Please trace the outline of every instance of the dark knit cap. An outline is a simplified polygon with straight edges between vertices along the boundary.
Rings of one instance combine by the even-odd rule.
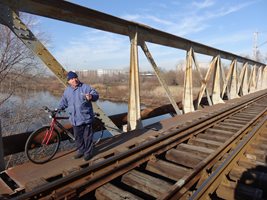
[[[71,71],[69,71],[67,75],[67,79],[68,81],[73,78],[77,78],[78,76],[75,72]]]

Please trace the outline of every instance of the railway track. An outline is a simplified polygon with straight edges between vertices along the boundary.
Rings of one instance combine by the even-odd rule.
[[[190,199],[243,199],[267,199],[267,192],[266,188],[267,180],[267,168],[266,161],[267,149],[265,145],[267,144],[267,115],[265,112],[265,115],[257,126],[245,136],[243,140],[239,143],[235,149],[229,153],[229,155],[222,160],[221,164],[212,170],[213,172],[211,176],[206,179],[190,197]]]
[[[74,173],[70,173],[63,177],[52,179],[45,184],[28,191],[20,196],[14,197],[16,199],[88,199],[192,199],[197,198],[197,194],[201,194],[200,189],[204,187],[209,193],[207,195],[220,199],[233,197],[233,190],[234,186],[237,182],[245,169],[244,165],[254,165],[258,163],[266,166],[266,161],[249,162],[245,159],[258,158],[255,154],[263,159],[267,149],[263,143],[267,143],[266,134],[262,134],[256,139],[251,139],[250,149],[239,152],[246,152],[243,157],[239,155],[235,163],[243,163],[243,165],[231,164],[232,168],[227,167],[226,173],[217,180],[224,180],[222,185],[220,181],[215,181],[217,185],[207,183],[214,175],[217,169],[222,169],[227,159],[252,132],[257,132],[259,124],[264,124],[267,107],[267,95],[261,95],[254,99],[245,101],[241,104],[234,104],[220,111],[215,112],[211,115],[201,117],[191,123],[180,125],[164,131],[158,131],[146,138],[141,140],[137,140],[133,143],[128,143],[105,153],[102,157],[93,159],[92,163],[87,163],[82,166]],[[220,191],[226,191],[227,195],[223,196]],[[259,196],[266,197],[263,190]],[[262,176],[266,177],[265,172],[260,172]],[[257,148],[251,148],[254,144]],[[208,185],[212,189],[207,190]],[[257,192],[262,189],[256,188]],[[228,183],[225,177],[229,178]],[[238,168],[242,168],[241,172]],[[239,191],[240,195],[243,193]]]

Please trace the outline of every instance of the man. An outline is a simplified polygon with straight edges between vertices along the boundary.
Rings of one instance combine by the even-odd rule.
[[[67,75],[67,79],[69,86],[65,90],[59,105],[59,109],[63,109],[68,108],[69,113],[70,117],[70,121],[73,126],[73,130],[75,138],[75,142],[78,150],[76,155],[73,157],[76,159],[83,157],[86,162],[92,158],[93,138],[92,125],[94,114],[92,105],[91,101],[98,101],[99,95],[96,90],[90,87],[90,86],[79,81],[78,76],[75,72],[70,71]]]

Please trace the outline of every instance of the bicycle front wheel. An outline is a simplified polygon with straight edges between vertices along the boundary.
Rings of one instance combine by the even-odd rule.
[[[46,126],[37,130],[30,135],[26,142],[25,148],[25,152],[28,159],[32,162],[38,164],[42,164],[47,162],[53,158],[57,151],[59,147],[60,143],[60,135],[58,131],[54,129],[52,133],[48,132],[50,131],[50,126]]]

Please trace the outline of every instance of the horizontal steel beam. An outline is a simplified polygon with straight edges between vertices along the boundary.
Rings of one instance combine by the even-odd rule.
[[[232,60],[237,59],[237,61],[243,63],[247,62],[252,65],[255,64],[261,66],[261,65],[265,66],[265,64],[221,50],[211,47],[167,33],[142,24],[126,20],[110,15],[91,9],[74,4],[66,1],[42,0],[0,0],[0,4],[1,3],[5,4],[15,10],[55,19],[68,22],[101,30],[123,35],[129,36],[130,32],[133,27],[138,30],[139,36],[141,36],[144,41],[180,49],[188,51],[192,47],[196,53],[214,56],[220,55],[222,59]]]

